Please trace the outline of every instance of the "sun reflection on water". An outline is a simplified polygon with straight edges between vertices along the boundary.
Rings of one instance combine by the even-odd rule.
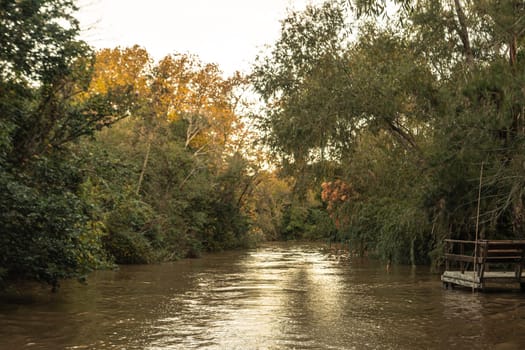
[[[326,255],[314,250],[274,250],[263,249],[254,251],[238,262],[234,272],[219,277],[211,270],[199,275],[198,288],[189,294],[175,295],[164,309],[176,312],[159,319],[154,325],[154,338],[147,348],[151,350],[171,348],[202,348],[232,349],[279,348],[285,347],[300,348],[319,348],[322,344],[322,338],[330,335],[330,328],[342,320],[341,303],[341,292],[344,288],[342,276],[335,262],[328,259]]]
[[[124,349],[128,350],[201,349],[428,349],[469,348],[475,343],[477,349],[522,349],[525,344],[525,294],[517,292],[474,294],[468,291],[442,290],[438,275],[433,275],[424,267],[394,266],[389,273],[380,263],[370,260],[332,254],[319,245],[297,244],[269,244],[256,250],[215,254],[194,260],[183,260],[169,264],[122,267],[119,271],[101,271],[93,274],[87,287],[72,283],[63,285],[60,293],[52,299],[0,310],[0,349]]]

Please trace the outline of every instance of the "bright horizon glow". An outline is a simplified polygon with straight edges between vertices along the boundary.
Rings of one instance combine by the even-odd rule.
[[[168,55],[176,53],[197,55],[203,63],[215,63],[227,76],[236,71],[248,72],[256,57],[266,46],[272,46],[279,37],[281,22],[286,16],[288,9],[303,9],[308,3],[318,3],[322,1],[302,0],[125,0],[78,0],[80,10],[77,14],[82,30],[81,38],[96,49],[122,47],[143,46],[156,61]]]

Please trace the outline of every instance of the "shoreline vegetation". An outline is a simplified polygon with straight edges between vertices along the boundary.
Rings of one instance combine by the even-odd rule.
[[[266,240],[334,240],[347,242],[358,255],[368,254],[389,263],[430,265],[437,269],[443,262],[443,239],[473,239],[475,233],[486,239],[525,239],[525,231],[525,50],[525,7],[521,1],[488,1],[374,0],[330,1],[288,13],[282,21],[280,38],[254,61],[251,73],[225,77],[217,65],[203,62],[191,54],[170,54],[156,63],[141,46],[108,48],[96,52],[80,40],[74,0],[45,0],[41,1],[3,1],[0,6],[0,286],[5,287],[14,281],[33,281],[57,288],[62,279],[85,278],[91,271],[121,264],[143,264],[198,256],[202,253],[247,247]],[[484,167],[481,187],[478,180],[481,163]]]

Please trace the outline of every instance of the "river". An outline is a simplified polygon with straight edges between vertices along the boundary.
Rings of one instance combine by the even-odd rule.
[[[117,271],[99,271],[90,275],[87,286],[73,281],[64,282],[58,293],[51,294],[48,289],[33,289],[30,293],[0,304],[0,349],[143,349],[147,350],[176,349],[447,349],[521,349],[525,348],[525,295],[513,290],[484,293],[472,293],[466,290],[442,290],[438,275],[430,274],[427,267],[394,266],[388,273],[384,266],[374,261],[336,256],[319,245],[299,244],[268,244],[256,249],[207,255],[202,258],[158,265],[124,266]]]

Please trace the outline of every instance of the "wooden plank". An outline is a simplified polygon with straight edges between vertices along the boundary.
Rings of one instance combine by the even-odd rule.
[[[459,280],[463,280],[480,283],[480,279],[478,275],[473,271],[467,271],[463,272],[459,271],[445,271],[442,276],[442,277],[458,279]]]
[[[468,255],[464,255],[447,253],[445,254],[445,258],[453,261],[466,262],[474,262],[475,260],[473,256]],[[481,263],[481,258],[478,258],[478,262]]]
[[[516,250],[523,251],[525,248],[525,246],[514,244],[489,244],[486,249],[493,250],[501,249],[506,250]]]
[[[487,241],[487,242],[489,249],[493,248],[500,249],[513,249],[524,250],[525,248],[525,241],[521,240],[502,240],[500,241]]]
[[[473,241],[463,240],[449,239],[445,239],[445,242],[456,243],[470,244],[474,244],[477,242]]]
[[[486,282],[503,284],[520,283],[521,288],[525,289],[525,279],[522,272],[525,261],[525,240],[482,240],[478,241],[450,240],[446,240],[447,249],[445,253],[446,270],[441,277],[444,284],[453,284],[476,289],[482,289]],[[487,271],[490,264],[506,264],[502,266],[507,269],[503,271]],[[473,263],[480,269],[476,272],[472,271],[464,271],[464,263]],[[478,251],[477,257],[473,256],[472,252],[465,252],[466,248],[473,249]],[[450,262],[455,262],[460,264],[455,264],[455,270],[450,271]]]
[[[487,252],[487,254],[492,255],[505,254],[507,255],[512,253],[514,255],[521,255],[523,251],[524,250],[518,249],[488,249]]]
[[[509,271],[489,271],[491,272],[486,272],[482,282],[484,282],[508,284],[515,283],[520,283],[523,278],[523,276],[517,277],[515,272]]]
[[[481,240],[478,242],[486,242],[490,244],[501,244],[512,243],[521,244],[525,244],[525,240]]]
[[[474,262],[474,256],[456,254],[446,253],[445,256],[446,259],[448,259],[456,261],[470,262]]]
[[[522,261],[522,256],[487,256],[485,259],[486,263],[510,263],[515,262],[513,263],[518,263]]]
[[[472,288],[479,289],[482,287],[482,282],[481,284],[479,278],[473,271],[462,273],[459,271],[446,271],[441,277],[442,282],[455,284],[456,285]]]
[[[486,283],[510,284],[521,283],[524,279],[525,276],[521,275],[521,278],[517,278],[514,272],[507,271],[485,272],[484,276],[482,279],[472,271],[467,271],[463,273],[460,271],[445,271],[441,277],[442,282],[448,283],[452,283],[456,285],[478,289],[483,289]]]

